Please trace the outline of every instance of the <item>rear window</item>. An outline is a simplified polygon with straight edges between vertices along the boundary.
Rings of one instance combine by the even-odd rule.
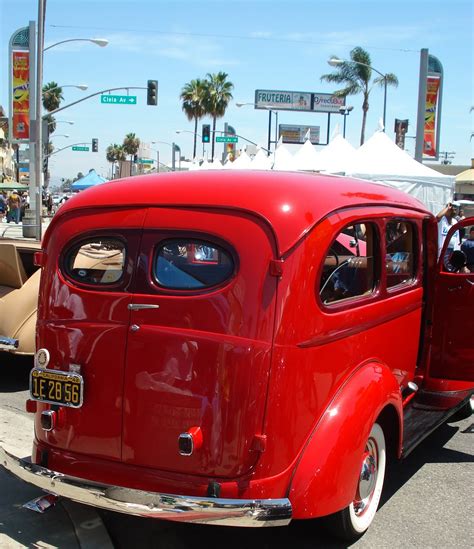
[[[124,273],[124,268],[126,256],[125,244],[120,240],[113,238],[108,238],[94,237],[73,246],[65,255],[65,271],[68,276],[75,281],[80,283],[94,285],[110,285],[118,283],[121,280]]]
[[[203,289],[220,285],[230,279],[234,273],[235,265],[231,253],[214,243],[199,240],[173,239],[165,242],[157,248],[153,264],[153,276],[156,282],[162,287],[170,289],[182,290]]]

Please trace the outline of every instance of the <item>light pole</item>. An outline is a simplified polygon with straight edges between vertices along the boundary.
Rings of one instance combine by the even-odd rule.
[[[174,173],[175,169],[175,153],[178,149],[180,152],[180,150],[179,146],[174,143],[164,142],[166,141],[159,141],[157,140],[150,143],[155,144],[159,144],[159,143],[168,145],[171,147],[172,151],[172,170]],[[160,164],[159,159],[159,151],[157,151],[157,155],[158,169]],[[180,166],[181,158],[179,158],[179,168]]]
[[[362,62],[354,61],[349,61],[333,56],[328,60],[328,64],[333,67],[336,67],[345,63],[352,63],[367,67],[377,73],[383,78],[384,84],[384,92],[383,115],[383,130],[385,133],[386,119],[386,114],[387,92],[387,75],[381,72],[372,66]]]
[[[53,44],[44,48],[44,27],[46,11],[46,0],[38,0],[38,12],[36,40],[36,74],[34,90],[33,94],[35,106],[33,111],[35,115],[34,126],[34,139],[30,139],[30,143],[32,147],[34,163],[33,169],[34,177],[34,183],[36,188],[35,197],[35,238],[40,241],[42,236],[42,230],[41,221],[43,177],[42,140],[42,96],[43,74],[43,56],[44,52],[66,42],[79,41],[86,41],[94,43],[100,47],[104,47],[108,45],[108,40],[99,38],[90,39],[78,38],[64,40]],[[52,114],[63,109],[57,109],[49,114]]]
[[[343,115],[344,119],[343,126],[343,136],[345,139],[346,127],[346,118],[353,109],[355,107],[351,106],[341,106],[339,109],[340,114]]]
[[[176,130],[177,135],[178,134],[183,133],[190,133],[202,139],[202,134],[189,130]],[[202,155],[204,159],[205,151],[205,144],[204,142],[202,144],[203,148]],[[217,134],[217,131],[216,132]]]
[[[272,109],[271,107],[266,106],[262,107],[269,112],[268,138],[268,147],[266,150],[267,154],[270,155],[271,139],[272,114],[275,114],[276,119],[275,136],[275,149],[276,149],[278,130],[278,111]],[[240,107],[252,105],[256,108],[254,103],[248,102],[237,102],[235,106]]]
[[[106,39],[100,38],[76,38],[72,39],[69,39],[58,42],[48,46],[42,50],[44,52],[57,46],[68,42],[79,41],[85,41],[93,43],[99,46],[100,47],[106,47],[109,43],[110,42]]]

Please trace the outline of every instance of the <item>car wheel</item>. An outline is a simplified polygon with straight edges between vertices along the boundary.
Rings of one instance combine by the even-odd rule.
[[[372,428],[360,461],[360,474],[356,493],[352,502],[348,507],[328,518],[327,524],[334,535],[349,541],[359,538],[370,526],[375,516],[380,500],[385,476],[386,464],[386,448],[384,432],[380,425],[375,423]]]

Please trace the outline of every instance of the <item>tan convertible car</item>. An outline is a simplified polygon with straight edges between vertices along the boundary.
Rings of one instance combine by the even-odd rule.
[[[34,253],[41,249],[40,243],[35,241],[7,239],[1,238],[0,243],[0,352],[7,352],[24,355],[34,355],[35,349],[35,331],[40,275],[40,268],[34,265]]]

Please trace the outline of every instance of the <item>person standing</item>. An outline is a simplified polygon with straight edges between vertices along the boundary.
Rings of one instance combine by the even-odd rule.
[[[10,194],[8,201],[8,207],[7,222],[14,221],[17,225],[20,220],[20,214],[21,200],[19,195],[17,191],[13,190]]]
[[[0,223],[2,222],[7,211],[7,203],[6,196],[4,191],[3,190],[0,194]]]
[[[444,244],[445,239],[451,227],[457,223],[455,216],[455,208],[452,203],[448,203],[436,216],[438,223],[438,257],[439,257]],[[449,258],[454,249],[459,249],[459,235],[455,238],[456,235],[453,235],[448,246],[446,253],[446,257],[449,262]]]
[[[461,246],[461,251],[465,252],[466,258],[466,266],[470,273],[474,273],[474,225],[470,229],[468,239],[463,242]]]

